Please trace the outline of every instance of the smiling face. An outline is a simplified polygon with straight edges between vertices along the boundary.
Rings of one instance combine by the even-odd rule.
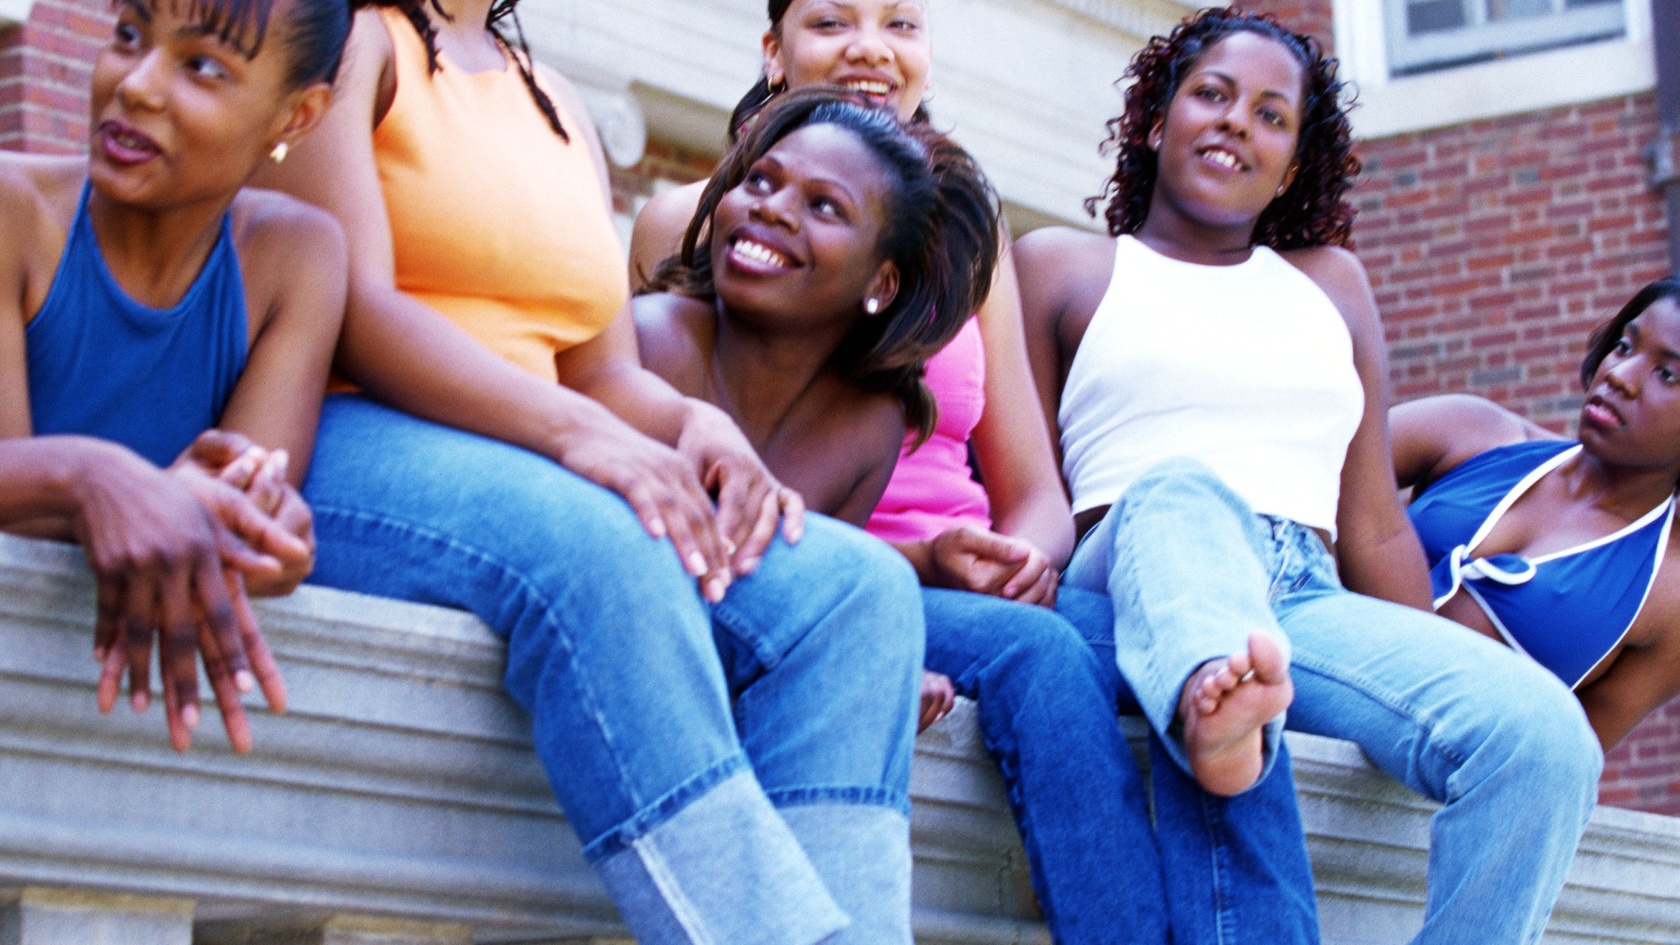
[[[751,165],[741,183],[724,194],[712,219],[712,268],[716,294],[733,317],[769,328],[828,326],[842,332],[865,313],[866,298],[874,298],[880,311],[890,305],[897,277],[892,265],[880,257],[881,229],[893,197],[891,177],[873,153],[854,133],[831,124],[816,124],[794,130]]]
[[[773,87],[797,88],[819,84],[841,85],[863,94],[878,105],[890,106],[906,121],[914,114],[926,92],[931,65],[931,45],[923,0],[793,0],[779,26],[766,33],[763,40],[764,72]]]
[[[1592,454],[1613,465],[1680,470],[1680,306],[1672,296],[1658,299],[1625,326],[1621,336],[1600,364],[1591,381],[1580,417],[1579,438]]]
[[[1259,216],[1292,179],[1302,111],[1303,69],[1298,59],[1282,43],[1250,31],[1236,31],[1213,43],[1189,68],[1161,116],[1149,131],[1148,143],[1157,155],[1159,171],[1145,226],[1179,222],[1193,227],[1251,231]]]
[[[285,9],[293,0],[278,0],[270,15],[266,39],[252,57],[234,44],[250,42],[250,37],[221,38],[200,19],[193,18],[187,0],[123,0],[112,38],[96,59],[91,90],[90,176],[97,192],[119,202],[156,208],[230,197],[251,175],[277,142],[296,138],[300,98],[313,94],[325,102],[324,83],[317,89],[288,90]]]

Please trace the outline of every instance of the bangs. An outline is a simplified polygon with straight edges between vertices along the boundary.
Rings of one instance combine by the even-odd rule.
[[[170,0],[174,3],[185,4],[185,17],[202,27],[207,35],[214,36],[221,42],[249,59],[254,59],[263,44],[274,0]]]

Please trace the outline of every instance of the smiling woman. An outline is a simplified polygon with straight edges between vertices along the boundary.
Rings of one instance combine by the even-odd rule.
[[[0,160],[0,435],[83,434],[116,441],[169,472],[206,510],[203,521],[162,523],[109,512],[102,523],[82,511],[43,509],[29,533],[85,539],[102,594],[96,649],[105,661],[100,704],[109,708],[126,667],[135,710],[147,707],[151,640],[160,635],[168,724],[175,747],[185,748],[198,715],[196,653],[200,648],[235,749],[250,747],[237,692],[260,680],[274,708],[285,703],[280,680],[245,603],[245,592],[286,593],[308,573],[314,554],[310,515],[295,490],[308,466],[325,377],[344,308],[347,265],[341,232],[327,215],[281,195],[241,189],[261,165],[280,159],[325,115],[348,28],[348,11],[332,0],[207,0],[194,4],[122,0],[111,39],[94,64],[88,158]],[[224,571],[215,546],[236,532],[272,557],[242,556]],[[171,497],[157,496],[156,507],[180,507]],[[202,437],[214,425],[228,432]]]

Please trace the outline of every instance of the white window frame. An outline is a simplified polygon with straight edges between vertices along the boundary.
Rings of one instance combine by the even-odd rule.
[[[1390,76],[1387,51],[1388,4],[1377,0],[1334,0],[1334,27],[1337,53],[1342,63],[1342,77],[1355,85],[1359,104],[1352,114],[1356,135],[1362,138],[1377,138],[1648,91],[1655,87],[1651,0],[1626,0],[1624,37],[1397,77]]]

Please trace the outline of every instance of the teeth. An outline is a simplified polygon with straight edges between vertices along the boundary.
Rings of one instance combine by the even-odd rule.
[[[874,80],[859,80],[845,84],[847,88],[870,95],[888,95],[891,90],[890,84],[884,81]]]
[[[1216,148],[1211,148],[1202,152],[1204,157],[1213,162],[1232,170],[1240,170],[1241,163],[1232,153]]]
[[[739,239],[732,246],[732,251],[739,256],[763,264],[778,267],[788,267],[788,260],[783,255],[763,245],[748,239]]]

